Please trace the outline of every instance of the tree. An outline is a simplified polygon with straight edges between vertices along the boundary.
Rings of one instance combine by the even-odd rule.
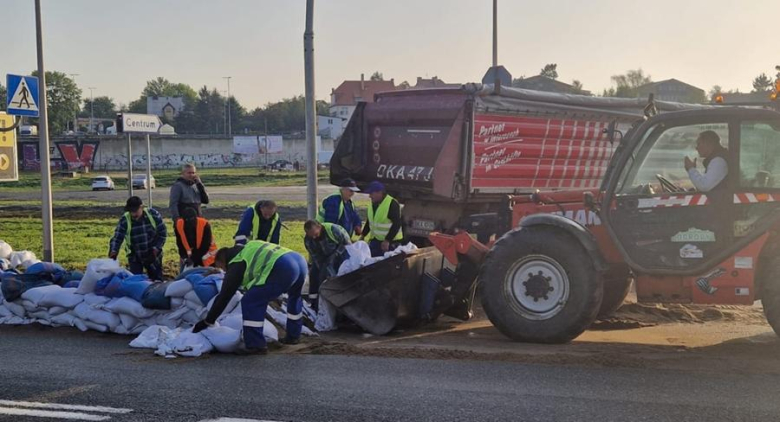
[[[242,123],[242,127],[250,131],[264,134],[266,119],[269,133],[293,133],[305,131],[305,99],[302,95],[294,97],[285,99],[275,103],[268,103],[264,108],[257,108],[248,113]],[[316,102],[316,115],[329,115],[329,106],[327,102],[321,100]]]
[[[772,80],[765,74],[767,73],[763,73],[753,79],[753,92],[767,92],[773,89],[774,84]]]
[[[7,92],[6,88],[1,84],[0,85],[0,111],[4,111],[6,109],[6,105],[7,97],[6,99]]]
[[[576,94],[585,95],[592,95],[584,90],[582,82],[578,80],[574,79],[571,84]]]
[[[611,78],[616,87],[614,92],[609,92],[611,96],[630,98],[636,98],[638,95],[638,88],[647,84],[652,83],[651,75],[645,75],[642,69],[628,70],[625,74],[612,76]]]
[[[713,85],[711,89],[709,90],[708,94],[710,98],[711,98],[718,94],[723,92],[723,88],[719,85]]]
[[[130,112],[141,113],[147,113],[147,97],[163,96],[172,97],[183,97],[185,109],[194,107],[198,99],[198,94],[193,88],[186,84],[180,83],[172,83],[163,77],[161,77],[148,81],[139,98],[131,102],[128,107]]]
[[[376,71],[371,75],[370,80],[373,81],[384,81],[384,79],[383,74],[378,71]]]
[[[522,83],[522,82],[525,78],[525,76],[524,75],[517,78],[513,78],[512,83],[512,87],[520,87]]]
[[[64,132],[67,128],[70,121],[72,121],[79,111],[79,106],[81,102],[81,91],[76,84],[75,81],[62,72],[52,71],[46,71],[47,98],[48,106],[47,113],[50,133],[56,134]],[[37,70],[32,72],[32,76],[39,76]],[[37,124],[37,119],[32,119],[33,124]]]
[[[397,87],[397,89],[403,89],[403,90],[412,88],[408,81],[402,81]]]
[[[546,64],[541,70],[539,75],[544,76],[553,79],[558,79],[557,64],[552,63],[554,64]]]
[[[94,108],[91,107],[91,103],[89,98],[84,98],[84,105],[80,114],[83,117],[88,117],[93,114],[95,117],[106,118],[114,118],[117,112],[117,108],[113,100],[107,96],[94,97]]]

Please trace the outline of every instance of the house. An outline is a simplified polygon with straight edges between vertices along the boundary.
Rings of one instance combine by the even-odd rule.
[[[393,79],[386,81],[377,81],[365,80],[363,73],[360,80],[346,80],[340,84],[337,88],[333,89],[331,95],[331,102],[329,111],[332,116],[343,118],[348,121],[357,106],[358,102],[374,102],[374,94],[385,91],[394,91],[396,87]]]
[[[561,93],[568,94],[591,95],[591,91],[582,90],[572,85],[541,75],[537,75],[531,77],[519,79],[513,82],[512,86],[518,88],[540,91]]]
[[[166,118],[166,119],[170,120],[177,116],[180,112],[184,110],[184,101],[183,97],[159,97],[153,96],[151,97],[147,97],[147,114],[151,114]]]
[[[446,83],[442,80],[437,77],[438,76],[434,76],[429,79],[418,77],[415,85],[410,89],[424,89],[431,88],[454,87],[459,87],[462,85],[458,83]]]
[[[344,131],[348,120],[337,116],[327,116],[317,115],[318,135],[325,139],[338,139]]]
[[[675,79],[668,79],[643,85],[637,88],[637,96],[640,98],[647,98],[652,92],[655,100],[686,103],[701,103],[706,102],[706,98],[705,91],[699,88]]]

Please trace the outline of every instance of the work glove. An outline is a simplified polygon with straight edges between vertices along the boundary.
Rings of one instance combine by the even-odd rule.
[[[362,234],[362,227],[358,226],[355,226],[354,231],[356,235],[361,236]],[[362,241],[362,238],[361,239]]]
[[[209,323],[204,319],[195,324],[192,330],[193,333],[198,333],[201,331],[214,325]]]
[[[117,259],[118,253],[115,251],[110,251],[108,255],[109,258],[115,260]]]

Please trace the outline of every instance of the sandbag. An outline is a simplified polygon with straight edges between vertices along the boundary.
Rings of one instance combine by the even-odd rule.
[[[332,331],[337,329],[336,319],[337,311],[333,305],[320,296],[319,300],[317,317],[315,323],[315,329],[320,332]]]
[[[96,308],[100,308],[111,300],[110,298],[103,296],[99,296],[93,293],[89,293],[84,295],[84,302],[90,306]],[[77,292],[78,294],[78,289]]]
[[[0,271],[6,271],[11,269],[10,261],[8,259],[4,258],[0,258]]]
[[[231,299],[224,310],[222,314],[228,314],[232,312],[240,303],[243,297],[243,294],[239,292],[236,292]],[[214,302],[217,297],[213,297],[209,302],[207,307],[201,309],[198,316],[202,320],[207,314]]]
[[[199,297],[195,291],[191,290],[191,291],[187,293],[184,297],[185,300],[192,303],[200,306],[201,307],[205,305],[208,301],[204,303],[204,302],[201,301]]]
[[[50,315],[54,316],[62,314],[67,312],[69,309],[59,306],[54,306],[47,309]]]
[[[177,309],[183,306],[185,306],[186,301],[182,298],[176,298],[172,297],[171,300],[171,308],[173,309]]]
[[[96,294],[114,298],[129,297],[139,302],[141,302],[146,291],[153,283],[144,274],[134,275],[126,271],[120,271],[114,275],[108,283],[105,283],[105,279],[101,280],[96,284],[95,291]]]
[[[25,318],[26,311],[23,306],[22,307],[20,303],[5,301],[4,306],[16,316],[21,318]]]
[[[183,298],[185,295],[193,290],[191,283],[185,279],[181,279],[170,283],[165,292],[165,296],[170,297]]]
[[[27,313],[28,312],[35,312],[42,309],[32,302],[28,300],[22,300],[20,303]]]
[[[75,326],[74,320],[77,318],[72,315],[67,313],[56,315],[51,317],[51,322],[53,325],[66,326]]]
[[[185,322],[190,325],[194,325],[198,322],[200,321],[196,312],[192,310],[188,310],[181,318],[183,322]]]
[[[102,279],[113,276],[114,274],[122,269],[117,261],[110,259],[91,259],[87,265],[86,271],[83,278],[81,280],[77,293],[84,294],[93,293],[97,282]]]
[[[9,260],[10,256],[13,251],[11,245],[2,240],[0,240],[0,259],[4,259]]]
[[[205,277],[192,275],[186,279],[192,284],[193,290],[194,291],[201,303],[207,303],[218,294],[219,290],[218,285],[218,281],[221,287],[221,283],[224,278],[224,273],[220,273],[212,274]]]
[[[53,284],[51,278],[51,274],[39,274],[33,275],[23,274],[13,271],[7,271],[0,274],[0,291],[6,301],[13,301],[21,297],[22,294],[28,290]]]
[[[171,309],[171,298],[164,295],[171,282],[158,282],[156,283],[152,283],[144,292],[141,300],[140,301],[143,306],[148,309],[169,310]]]
[[[14,315],[8,308],[8,307],[3,304],[4,305],[0,305],[0,318],[9,317]]]
[[[206,329],[201,332],[204,337],[212,344],[217,351],[224,353],[232,353],[237,349],[241,340],[241,331],[225,326],[214,326]]]
[[[120,321],[122,326],[123,326],[127,329],[129,333],[136,327],[140,324],[139,320],[133,316],[128,314],[119,314]]]
[[[45,308],[56,307],[61,307],[71,309],[85,300],[83,295],[76,294],[76,288],[61,288],[59,289],[52,289],[46,292],[42,300],[38,301],[38,305]]]
[[[121,322],[118,316],[115,314],[101,310],[95,309],[84,303],[80,303],[74,310],[75,314],[88,326],[87,322],[92,322],[109,328],[112,330],[116,328]]]
[[[172,332],[169,339],[163,345],[159,346],[155,353],[162,356],[168,356],[168,348],[175,354],[187,357],[197,357],[211,352],[215,348],[202,333],[193,333],[189,331],[180,331],[176,334]]]
[[[50,274],[52,277],[52,281],[59,284],[65,278],[68,273],[63,267],[56,263],[42,262],[39,261],[35,263],[30,264],[29,261],[25,261],[21,265],[26,268],[25,273],[30,275],[41,274]]]
[[[84,327],[86,327],[84,331],[87,329],[102,332],[108,332],[109,330],[108,326],[102,325],[91,321],[85,320],[81,321]]]
[[[30,289],[23,292],[21,296],[23,301],[29,301],[33,306],[38,307],[41,301],[43,300],[47,293],[62,290],[61,286],[55,285],[48,285]]]
[[[25,261],[38,261],[34,253],[30,251],[19,251],[17,252],[11,252],[8,258],[10,262],[12,269],[22,265]]]
[[[148,318],[154,315],[154,311],[143,307],[142,304],[129,297],[115,298],[103,305],[103,309],[110,312],[121,315],[122,314],[127,314],[139,319]]]

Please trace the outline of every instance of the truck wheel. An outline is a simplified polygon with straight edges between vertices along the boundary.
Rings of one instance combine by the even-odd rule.
[[[601,306],[598,313],[597,318],[605,318],[611,316],[614,312],[618,310],[625,300],[630,290],[631,283],[630,272],[627,268],[619,268],[608,272],[604,277],[603,298]]]
[[[601,305],[603,292],[603,280],[586,251],[573,236],[559,229],[548,227],[531,227],[508,232],[495,243],[482,266],[478,279],[483,307],[489,319],[500,332],[516,341],[547,343],[565,343],[577,337],[595,320]]]
[[[763,310],[767,320],[777,335],[780,336],[780,258],[770,259],[766,264],[768,267],[760,269],[760,293]]]

